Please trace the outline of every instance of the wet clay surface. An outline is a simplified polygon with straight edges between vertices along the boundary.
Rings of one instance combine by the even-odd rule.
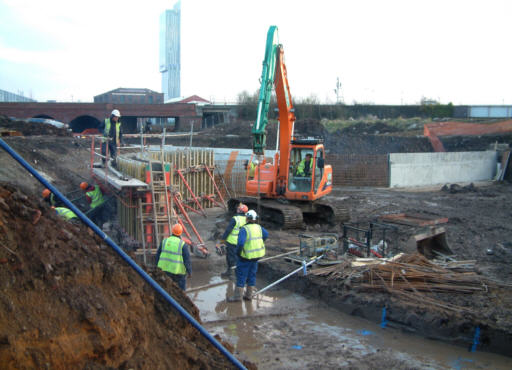
[[[0,361],[2,368],[147,368],[155,369],[184,368],[232,368],[231,364],[205,338],[162,299],[143,280],[103,243],[99,237],[91,236],[87,226],[67,223],[45,205],[26,196],[9,185],[0,185],[0,318]],[[152,277],[191,315],[199,320],[199,310],[166,275],[157,270]]]
[[[225,299],[234,293],[234,282],[221,279],[219,275],[224,268],[223,256],[213,256],[209,262],[194,260],[194,275],[189,281],[189,297],[198,307],[205,326],[210,332],[220,335],[232,344],[237,355],[254,362],[261,368],[269,369],[316,368],[383,368],[416,369],[467,368],[481,369],[485,368],[508,369],[510,359],[499,355],[479,352],[471,353],[466,348],[426,339],[416,335],[411,335],[389,326],[383,330],[379,323],[346,314],[318,300],[294,293],[279,286],[264,293],[251,302],[227,303]],[[268,283],[265,272],[260,271],[257,283],[259,289]],[[215,286],[198,290],[194,289],[210,284]]]

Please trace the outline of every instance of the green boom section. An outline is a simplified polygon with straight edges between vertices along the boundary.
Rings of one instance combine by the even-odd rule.
[[[266,127],[268,123],[268,114],[271,98],[272,90],[274,83],[277,57],[278,41],[278,37],[277,26],[270,26],[267,34],[267,38],[261,78],[261,84],[258,103],[257,116],[256,121],[252,128],[253,140],[253,152],[258,155],[263,155],[266,145]]]

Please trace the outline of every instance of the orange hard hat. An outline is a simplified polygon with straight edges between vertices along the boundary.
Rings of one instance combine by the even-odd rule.
[[[80,183],[80,187],[82,190],[86,190],[88,187],[88,183],[86,182],[82,182]]]
[[[240,213],[244,213],[244,214],[248,212],[248,206],[242,203],[241,202],[237,208],[237,212]]]
[[[44,189],[42,193],[43,198],[46,198],[50,196],[51,192],[49,189]]]
[[[172,234],[176,236],[180,236],[182,233],[183,232],[183,228],[181,224],[176,224],[172,226]]]

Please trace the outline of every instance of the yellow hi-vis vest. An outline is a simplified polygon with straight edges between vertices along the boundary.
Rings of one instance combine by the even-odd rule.
[[[106,138],[109,136],[111,124],[110,118],[106,118],[105,121],[105,125],[104,132],[103,136]],[[119,143],[119,135],[120,131],[121,123],[120,119],[118,119],[115,130],[116,134],[115,139],[115,144]]]
[[[308,175],[311,175],[311,171],[312,161],[311,159],[308,164],[304,158],[299,164],[297,168],[297,175],[299,175],[304,176],[306,171],[306,165],[308,168]]]
[[[90,197],[91,201],[90,208],[93,209],[103,204],[104,203],[104,199],[101,190],[98,185],[95,185],[94,190],[87,192],[86,191],[86,195]]]
[[[69,209],[64,207],[56,207],[55,210],[59,216],[60,216],[67,220],[70,220],[74,218],[78,218],[76,214]]]
[[[165,239],[159,259],[157,266],[159,268],[166,272],[179,275],[186,275],[186,270],[183,259],[182,252],[183,248],[185,244],[181,239],[175,236],[170,237]]]
[[[240,255],[244,258],[249,260],[261,258],[265,255],[265,247],[264,242],[262,236],[262,229],[260,225],[256,224],[247,224],[242,227],[246,230],[246,240],[242,251]]]
[[[233,217],[235,221],[235,225],[225,241],[236,246],[238,240],[238,236],[240,228],[245,225],[246,225],[247,221],[245,216],[233,216]]]

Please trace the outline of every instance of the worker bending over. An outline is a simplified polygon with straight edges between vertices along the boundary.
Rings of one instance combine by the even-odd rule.
[[[73,223],[79,223],[80,221],[78,217],[74,212],[69,209],[65,207],[56,207],[52,206],[52,209],[54,209],[58,215],[65,219],[65,220],[69,221]]]
[[[102,189],[97,185],[91,185],[86,182],[81,182],[80,187],[85,194],[86,201],[90,206],[90,210],[87,214],[88,216],[97,226],[101,228],[104,221],[105,221],[104,212],[105,200],[103,196],[104,194]]]
[[[240,228],[246,224],[246,217],[245,215],[248,211],[248,207],[244,204],[240,203],[237,208],[236,213],[231,219],[222,237],[220,244],[225,244],[226,248],[226,257],[227,269],[225,272],[221,273],[221,277],[229,279],[232,275],[232,267],[236,266],[237,259],[236,250]]]
[[[172,226],[172,236],[164,239],[158,249],[156,255],[157,263],[157,267],[161,269],[176,282],[184,292],[186,289],[186,276],[191,277],[192,272],[190,258],[189,246],[181,238],[183,228],[179,223]]]
[[[117,147],[120,147],[122,142],[122,134],[120,117],[122,117],[118,109],[114,109],[111,113],[110,117],[105,119],[98,128],[103,134],[104,140],[102,144],[101,151],[102,155],[106,157],[106,149],[108,145],[108,149],[109,155],[113,162],[114,167],[117,165],[115,161],[117,153]],[[102,158],[103,165],[105,165],[106,158]]]
[[[42,193],[43,198],[45,202],[47,202],[50,206],[57,207],[63,206],[64,204],[63,202],[56,198],[54,194],[48,189],[44,189]]]
[[[258,264],[258,260],[265,255],[265,247],[264,242],[268,237],[268,232],[261,226],[257,222],[257,214],[253,209],[246,213],[247,224],[242,227],[238,235],[237,248],[237,252],[238,258],[236,272],[236,286],[234,295],[226,299],[230,302],[238,302],[242,300],[242,293],[244,299],[251,300],[254,293]],[[243,292],[246,284],[247,288],[244,295]]]
[[[312,154],[308,153],[305,157],[299,164],[297,168],[296,175],[299,176],[305,177],[309,177],[311,176]]]

